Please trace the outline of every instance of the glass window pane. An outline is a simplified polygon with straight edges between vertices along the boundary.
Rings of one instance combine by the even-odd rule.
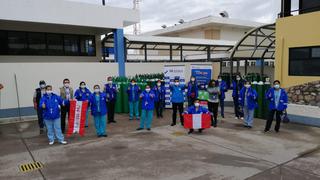
[[[95,41],[94,36],[82,36],[80,39],[80,43],[81,55],[90,56],[95,56]]]
[[[33,55],[45,55],[47,54],[46,47],[46,40],[45,33],[28,33],[29,52],[28,54]]]
[[[4,55],[8,54],[7,38],[7,32],[5,31],[0,31],[0,55]]]
[[[47,34],[47,41],[48,51],[48,55],[64,55],[63,44],[63,35],[61,34]]]
[[[75,35],[65,35],[64,38],[64,43],[65,55],[75,55],[75,56],[79,55],[79,37]]]
[[[320,47],[316,47],[318,48],[312,48],[312,58],[320,58]]]
[[[308,59],[310,54],[309,55],[310,49],[311,48],[294,48],[290,49],[290,54],[289,52],[290,59]]]
[[[9,54],[14,55],[26,55],[27,53],[27,36],[26,32],[8,32],[8,42]]]

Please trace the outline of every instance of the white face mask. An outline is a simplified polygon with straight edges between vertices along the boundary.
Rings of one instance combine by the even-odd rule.
[[[86,87],[86,85],[81,85],[80,87],[83,89],[87,88]]]
[[[112,84],[114,82],[112,81],[108,81],[109,84]]]
[[[238,81],[242,79],[239,77],[237,77],[236,80],[238,80]]]
[[[194,82],[195,80],[195,78],[192,78],[191,81]]]
[[[52,90],[48,90],[45,92],[49,95],[50,95],[54,92]]]
[[[199,107],[201,105],[199,103],[195,103],[195,107]]]
[[[42,87],[42,89],[46,87],[46,85],[45,84],[41,84],[40,87],[41,89]]]
[[[179,85],[180,83],[179,82],[175,82],[175,85]]]
[[[157,86],[161,86],[161,83],[157,83]]]
[[[250,88],[252,86],[247,84],[245,86],[246,88]]]
[[[99,93],[100,91],[100,89],[94,89],[95,94],[96,93]]]
[[[146,92],[150,92],[151,89],[146,89]]]
[[[130,84],[134,86],[134,85],[137,83],[133,82]]]
[[[221,80],[223,79],[218,79],[219,82],[223,81]]]
[[[65,83],[64,86],[65,87],[67,88],[71,86],[70,85],[69,83]]]
[[[277,89],[281,88],[280,87],[280,86],[281,85],[277,84],[273,86]]]

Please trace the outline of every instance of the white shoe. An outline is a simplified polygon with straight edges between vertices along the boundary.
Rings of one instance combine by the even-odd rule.
[[[245,118],[241,117],[241,121],[242,120]]]
[[[238,120],[238,117],[235,117],[236,120]]]
[[[61,141],[60,144],[66,145],[67,143],[67,141]]]
[[[48,145],[53,145],[54,143],[54,141],[52,141],[48,143],[50,144]]]

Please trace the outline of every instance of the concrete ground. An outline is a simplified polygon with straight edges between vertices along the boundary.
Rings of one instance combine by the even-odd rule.
[[[56,144],[49,146],[45,135],[40,135],[35,121],[14,124],[0,125],[0,179],[100,179],[115,180],[119,179],[138,180],[156,179],[175,180],[244,179],[257,180],[270,179],[274,180],[281,179],[295,180],[310,179],[320,179],[320,129],[294,124],[283,124],[280,133],[271,132],[266,134],[262,132],[265,121],[256,119],[254,128],[250,130],[243,128],[240,120],[235,120],[229,108],[226,118],[219,122],[218,127],[206,130],[201,134],[195,133],[187,136],[187,131],[179,125],[173,127],[169,126],[171,119],[171,110],[166,110],[164,119],[154,118],[153,128],[151,132],[144,131],[140,132],[135,131],[138,125],[138,121],[129,122],[127,115],[116,115],[117,124],[108,125],[108,138],[96,138],[92,124],[89,128],[86,137],[73,136],[67,139],[68,145]],[[25,163],[30,163],[34,161],[40,161],[45,165],[42,169],[29,172],[20,172],[18,166]]]

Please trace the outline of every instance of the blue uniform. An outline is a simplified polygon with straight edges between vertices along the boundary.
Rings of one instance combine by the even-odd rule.
[[[40,101],[39,108],[41,108],[43,109],[43,118],[46,120],[54,120],[60,118],[60,109],[63,104],[63,101],[61,97],[55,94],[50,95],[46,94],[44,94]],[[45,108],[42,108],[43,103],[44,105],[45,103]]]
[[[242,117],[243,115],[243,113],[238,109],[240,109],[239,106],[240,106],[239,101],[239,95],[241,90],[244,86],[244,81],[242,80],[238,81],[233,81],[232,83],[232,87],[233,91],[232,94],[234,105],[235,116],[238,118]]]
[[[153,116],[154,102],[156,97],[155,93],[151,90],[150,92],[143,91],[140,96],[142,101],[141,104],[142,104],[141,119],[140,124],[140,128],[145,128],[143,127],[150,128],[151,128],[151,125]]]
[[[185,86],[184,85],[180,85],[176,86],[177,85],[171,85],[170,88],[172,94],[171,95],[171,102],[174,103],[183,103],[184,101],[184,96],[183,91],[185,90]]]
[[[253,125],[254,111],[254,109],[258,107],[257,100],[258,96],[256,91],[250,87],[251,88],[245,88],[245,87],[241,89],[239,97],[239,102],[242,107],[243,107],[244,119],[244,125],[250,127],[254,126]]]
[[[155,102],[164,101],[165,99],[165,87],[161,85],[159,88],[156,84],[153,89],[152,89],[156,96],[155,101]]]
[[[95,93],[91,94],[89,101],[90,101],[91,107],[91,113],[93,116],[100,115],[106,115],[107,113],[106,99],[106,94],[104,93],[100,93],[99,96]],[[99,97],[98,102],[96,97],[98,97]]]
[[[287,109],[288,102],[288,98],[287,94],[285,90],[281,88],[279,90],[281,91],[280,94],[278,105],[277,107],[276,104],[275,99],[276,101],[275,94],[275,88],[270,88],[267,92],[265,96],[268,101],[269,99],[269,109],[272,110],[282,111],[286,109]]]
[[[194,105],[193,105],[189,107],[188,108],[185,112],[185,113],[190,114],[196,114],[209,113],[208,109],[204,107],[200,106],[199,105],[198,111]]]
[[[90,101],[89,101],[91,94],[90,90],[87,88],[86,87],[83,91],[80,87],[80,89],[77,89],[74,96],[76,100],[81,101],[88,101],[88,106],[86,114],[86,119],[85,126],[88,127],[88,119],[89,115],[88,111],[90,106]]]
[[[116,101],[117,97],[117,90],[118,92],[117,85],[115,84],[111,84],[111,87],[110,84],[105,84],[105,90],[106,96],[108,101]]]
[[[141,92],[141,90],[139,86],[138,85],[134,85],[134,86],[131,84],[130,84],[127,91],[128,97],[129,102],[134,102],[139,101],[139,95]]]
[[[220,94],[219,98],[220,100],[221,116],[224,117],[224,106],[225,94],[228,90],[227,86],[225,81],[222,80],[221,82],[218,81],[215,83],[219,84],[220,90]]]

